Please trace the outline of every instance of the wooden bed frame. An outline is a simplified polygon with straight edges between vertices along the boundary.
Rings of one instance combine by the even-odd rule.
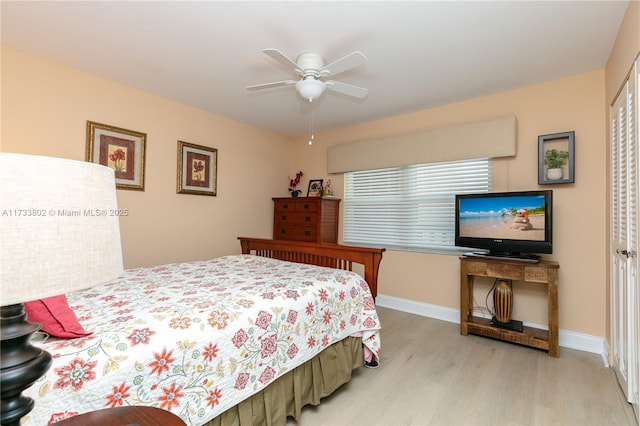
[[[321,243],[317,243],[238,237],[241,243],[242,253],[301,263],[324,266],[351,271],[354,263],[364,265],[364,278],[370,288],[373,297],[377,297],[377,283],[379,266],[385,248],[371,248]]]

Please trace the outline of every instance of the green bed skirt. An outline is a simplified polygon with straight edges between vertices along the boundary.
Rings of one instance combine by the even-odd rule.
[[[351,379],[352,370],[363,364],[363,356],[362,339],[358,337],[349,337],[327,348],[315,357],[276,380],[266,388],[223,413],[206,424],[206,426],[242,426],[265,425],[284,425],[289,415],[299,421],[302,407],[309,404],[316,405],[320,404],[320,399],[329,395]]]

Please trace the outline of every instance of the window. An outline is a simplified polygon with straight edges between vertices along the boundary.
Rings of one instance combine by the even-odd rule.
[[[345,173],[344,230],[344,243],[354,245],[367,245],[413,251],[426,251],[444,253],[456,253],[460,251],[454,247],[455,194],[485,192],[491,191],[491,160],[487,158],[426,164]]]

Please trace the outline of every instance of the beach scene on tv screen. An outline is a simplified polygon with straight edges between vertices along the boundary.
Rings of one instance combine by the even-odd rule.
[[[459,199],[459,233],[461,237],[545,241],[545,201],[544,196],[514,196],[512,197],[495,197],[463,198]]]

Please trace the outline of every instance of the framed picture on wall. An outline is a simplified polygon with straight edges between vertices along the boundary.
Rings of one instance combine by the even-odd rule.
[[[177,187],[177,193],[213,196],[217,195],[217,149],[181,141],[178,141]]]
[[[540,185],[547,184],[553,184],[574,183],[575,179],[574,171],[575,153],[575,135],[574,131],[538,136],[538,160],[539,164],[538,177],[538,182]]]
[[[314,180],[310,180],[308,188],[307,196],[310,197],[320,197],[322,196],[323,186],[323,179],[316,179]]]
[[[86,161],[103,165],[112,168],[115,174],[116,186],[119,189],[137,190],[144,191],[145,159],[146,134],[109,125],[87,121]]]

